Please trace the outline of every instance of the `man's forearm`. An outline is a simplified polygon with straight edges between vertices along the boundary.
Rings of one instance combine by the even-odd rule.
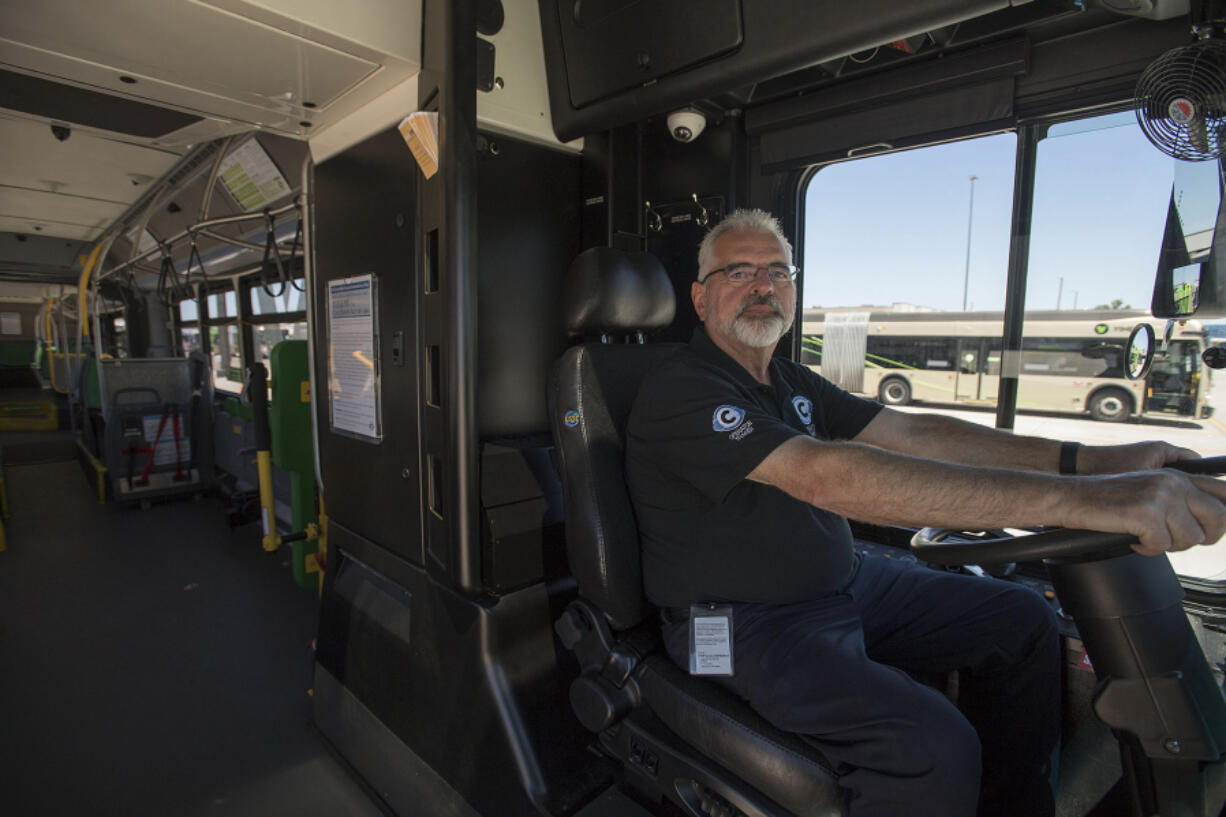
[[[1060,473],[1061,441],[1020,435],[942,415],[904,412],[885,409],[854,439],[858,442],[911,456],[960,464],[1052,473]],[[1075,473],[1082,475],[1106,474],[1159,468],[1171,462],[1196,458],[1195,452],[1159,441],[1147,441],[1128,445],[1081,446],[1074,456]]]
[[[1058,473],[1060,450],[1060,441],[1020,435],[942,415],[892,412],[878,417],[856,441],[917,457],[967,465],[995,467],[1052,473]]]
[[[928,525],[969,529],[1069,523],[1061,506],[1061,490],[1055,477],[979,466],[975,467],[893,453],[854,443],[822,443],[797,437],[775,452],[787,459],[773,464],[770,481],[796,498],[847,517],[877,524]],[[768,475],[753,473],[751,479]]]
[[[748,475],[749,479],[771,485],[804,502],[857,520],[886,525],[934,526],[968,530],[1045,525],[1131,534],[1141,539],[1142,552],[1153,553],[1215,541],[1226,533],[1226,483],[1207,477],[1190,476],[1166,469],[1088,477],[1067,477],[923,459],[857,443],[831,443],[799,435],[780,445]]]

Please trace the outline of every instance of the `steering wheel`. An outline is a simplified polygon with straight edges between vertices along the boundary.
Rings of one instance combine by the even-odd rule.
[[[1030,535],[1012,536],[1002,531],[990,531],[964,539],[957,538],[962,532],[948,529],[924,528],[916,533],[911,540],[912,553],[925,561],[952,566],[1076,558],[1095,560],[1112,558],[1129,553],[1137,538],[1128,534],[1108,533],[1060,528],[1045,529]],[[1226,474],[1226,456],[1171,463],[1166,467],[1192,474],[1213,475]]]

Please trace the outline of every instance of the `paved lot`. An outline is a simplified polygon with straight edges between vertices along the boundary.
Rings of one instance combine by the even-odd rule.
[[[1189,418],[1157,417],[1122,423],[1099,422],[1087,417],[1049,413],[1019,413],[1014,428],[1016,433],[1066,440],[1077,440],[1087,444],[1118,444],[1158,439],[1194,450],[1206,457],[1226,456],[1226,370],[1217,376],[1211,402],[1219,415],[1209,419],[1193,420]],[[1216,546],[1196,548],[1170,556],[1177,571],[1190,576],[1226,581],[1226,538]],[[995,425],[995,410],[959,409],[926,404],[904,407],[908,411],[929,411],[950,415],[991,426]]]

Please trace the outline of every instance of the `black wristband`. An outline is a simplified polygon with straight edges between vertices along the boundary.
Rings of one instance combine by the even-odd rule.
[[[1081,443],[1073,441],[1065,441],[1061,443],[1059,466],[1059,473],[1062,475],[1077,475],[1077,461],[1079,449],[1081,448]]]

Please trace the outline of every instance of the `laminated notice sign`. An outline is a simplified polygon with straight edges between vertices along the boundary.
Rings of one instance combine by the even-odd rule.
[[[331,427],[332,431],[378,442],[382,438],[379,366],[376,342],[377,337],[376,278],[372,273],[361,276],[330,281],[328,285],[328,380]]]
[[[265,206],[291,192],[290,185],[259,142],[253,138],[227,155],[219,165],[219,178],[225,188],[244,211],[249,212]]]

